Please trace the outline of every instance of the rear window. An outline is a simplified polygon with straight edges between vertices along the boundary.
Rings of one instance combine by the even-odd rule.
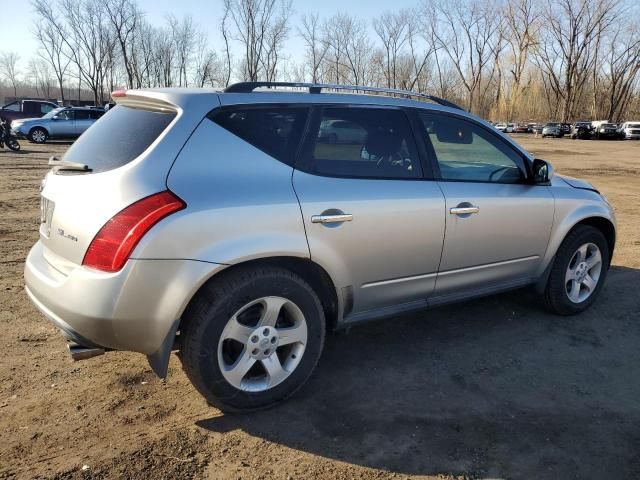
[[[111,109],[82,134],[63,156],[63,160],[86,164],[96,173],[107,171],[123,166],[137,157],[151,145],[167,127],[176,116],[176,112],[163,113],[119,105]]]
[[[293,165],[306,120],[308,109],[304,107],[291,107],[261,106],[259,107],[237,107],[215,110],[208,115],[211,120],[243,140],[278,160],[288,164]]]

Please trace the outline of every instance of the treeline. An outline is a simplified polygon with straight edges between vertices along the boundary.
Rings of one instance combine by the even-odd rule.
[[[40,47],[23,72],[17,68],[19,56],[8,51],[0,55],[0,76],[15,95],[21,85],[28,84],[44,97],[68,97],[72,85],[91,91],[96,104],[103,103],[112,89],[169,86],[223,87],[236,80],[275,80],[372,85],[427,92],[453,100],[484,117],[496,120],[544,120],[607,119],[617,121],[640,114],[640,7],[632,0],[426,0],[412,8],[390,10],[369,21],[342,12],[324,18],[313,12],[294,12],[292,0],[218,0],[223,13],[216,38],[210,38],[192,16],[168,16],[164,25],[151,25],[135,0],[32,0],[35,18],[33,33]],[[305,58],[293,59],[286,49],[287,39],[304,43]]]

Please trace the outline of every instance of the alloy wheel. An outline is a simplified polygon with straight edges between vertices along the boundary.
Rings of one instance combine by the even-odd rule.
[[[570,301],[574,303],[581,303],[591,296],[595,290],[601,275],[602,267],[602,256],[599,247],[593,243],[585,243],[576,250],[569,263],[565,275],[565,290]]]
[[[218,363],[223,376],[234,387],[244,391],[261,392],[272,388],[286,380],[294,371],[299,364],[304,353],[308,336],[306,320],[300,308],[293,302],[285,298],[273,296],[267,296],[250,302],[237,311],[228,321],[221,335],[218,345]]]
[[[39,129],[33,131],[31,135],[33,141],[37,143],[43,143],[46,139],[46,134],[43,130]]]

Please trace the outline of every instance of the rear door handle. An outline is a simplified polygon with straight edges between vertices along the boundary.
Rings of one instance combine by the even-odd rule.
[[[477,206],[465,206],[463,207],[454,207],[450,209],[450,213],[455,215],[474,214],[479,212],[480,208]]]
[[[349,221],[349,222],[353,220],[353,214],[347,214],[343,213],[343,214],[319,215],[314,215],[310,218],[312,223],[320,223],[324,224],[329,223],[340,223]]]

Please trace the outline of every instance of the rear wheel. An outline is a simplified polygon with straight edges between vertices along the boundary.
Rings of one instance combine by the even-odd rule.
[[[607,242],[603,234],[596,228],[584,225],[579,226],[569,233],[558,250],[544,293],[544,300],[547,307],[554,312],[563,315],[570,315],[580,313],[591,305],[602,288],[609,266],[609,250]]]
[[[183,339],[180,355],[185,372],[196,388],[210,404],[226,411],[246,411],[268,407],[290,396],[302,386],[313,371],[322,351],[325,333],[324,313],[317,295],[301,277],[287,270],[277,267],[262,267],[258,269],[241,269],[209,283],[198,295],[184,317],[185,327],[180,331]]]
[[[35,143],[41,144],[46,142],[49,136],[47,131],[45,129],[38,127],[32,129],[29,133],[29,140]]]

